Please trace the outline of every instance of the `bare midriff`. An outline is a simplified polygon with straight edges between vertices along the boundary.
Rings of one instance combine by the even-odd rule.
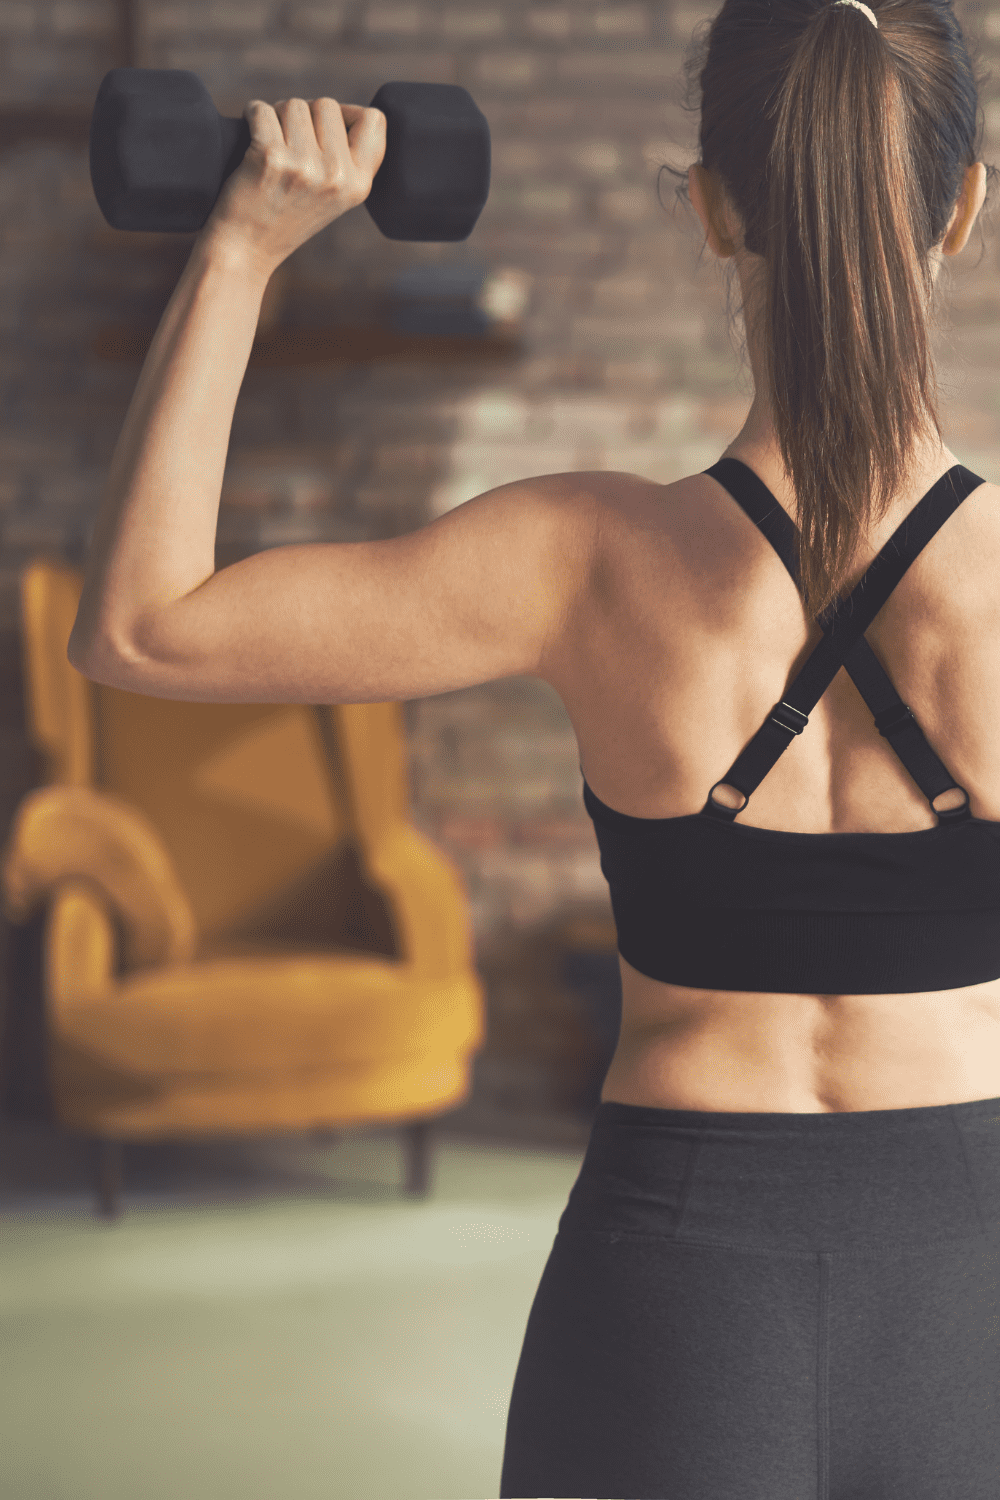
[[[594,794],[610,807],[638,818],[668,818],[697,812],[821,638],[779,557],[730,496],[707,475],[667,485],[610,475],[591,476],[595,535],[591,584],[567,627],[546,678],[559,693],[576,730],[584,772]],[[913,1108],[1000,1097],[1000,979],[949,990],[891,994],[761,993],[689,988],[648,978],[619,957],[623,1000],[621,1035],[600,1096],[607,1101],[683,1110],[806,1113]],[[968,792],[972,816],[1000,820],[1000,610],[990,561],[1000,546],[1000,489],[987,483],[972,494],[919,555],[867,631],[866,637],[953,778]],[[797,736],[752,796],[737,822],[792,832],[902,832],[936,826],[936,816],[883,737],[853,682],[842,668]],[[914,479],[856,560],[855,582],[910,509],[957,459],[951,453]],[[792,516],[795,510],[764,457],[733,447],[726,452],[750,464]]]
[[[995,981],[963,990],[881,995],[805,995],[711,992],[669,985],[640,974],[619,957],[623,984],[623,1028],[600,1098],[673,1109],[803,1113],[910,1108],[1000,1097],[1000,983]]]

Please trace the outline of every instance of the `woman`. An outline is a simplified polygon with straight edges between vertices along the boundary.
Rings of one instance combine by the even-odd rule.
[[[702,73],[701,163],[690,169],[690,196],[715,255],[737,259],[756,394],[745,427],[712,470],[666,487],[619,488],[603,505],[605,573],[550,670],[574,723],[619,934],[624,1018],[588,1147],[531,1310],[509,1408],[500,1495],[685,1500],[988,1500],[1000,1489],[1000,1344],[997,1327],[1000,1167],[1000,645],[995,600],[1000,497],[943,447],[928,380],[927,307],[941,257],[963,249],[985,196],[986,168],[975,159],[976,89],[959,25],[944,0],[834,6],[812,0],[728,0],[712,23]],[[796,679],[822,638],[821,611],[852,595],[831,636],[841,643],[808,688]],[[900,526],[893,578],[865,572]],[[930,491],[923,537],[914,510]]]
[[[253,142],[200,235],[152,345],[122,432],[93,540],[69,658],[90,677],[135,691],[198,702],[364,702],[431,694],[529,672],[558,690],[575,726],[620,941],[624,1020],[589,1144],[532,1307],[510,1402],[501,1496],[722,1500],[995,1500],[1000,1474],[1000,1347],[996,1315],[1000,1162],[1000,622],[997,618],[998,494],[944,447],[934,405],[926,335],[939,260],[964,248],[985,195],[973,70],[949,1],[727,0],[710,27],[702,83],[701,162],[690,170],[691,197],[715,254],[735,260],[743,287],[756,394],[745,428],[712,469],[665,487],[621,474],[556,475],[501,487],[411,534],[378,543],[277,547],[215,572],[213,543],[229,432],[267,277],[297,246],[366,196],[386,146],[382,116],[327,99],[248,105]]]

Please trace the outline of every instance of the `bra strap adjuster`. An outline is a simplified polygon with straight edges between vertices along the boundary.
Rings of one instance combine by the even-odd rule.
[[[874,721],[880,735],[889,739],[904,729],[912,727],[918,727],[916,719],[908,705],[898,702],[874,715]]]
[[[790,733],[796,735],[801,734],[808,722],[808,716],[781,699],[772,709],[769,718]]]

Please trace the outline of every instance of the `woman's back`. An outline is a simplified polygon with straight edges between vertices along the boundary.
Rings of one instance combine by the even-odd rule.
[[[599,476],[591,523],[598,528],[592,583],[551,658],[546,678],[559,693],[576,729],[586,781],[600,802],[639,819],[694,815],[783,694],[821,638],[776,551],[719,483],[701,473],[664,487],[622,475]],[[1000,1095],[1000,979],[961,988],[908,994],[841,995],[698,989],[650,979],[621,958],[623,1005],[622,1035],[601,1098],[668,1108],[800,1112],[907,1108]],[[985,483],[970,493],[905,572],[865,636],[948,771],[968,792],[972,817],[1000,821],[1000,634],[994,560],[1000,540],[1000,491]],[[843,667],[809,715],[809,723],[774,764],[737,820],[739,824],[799,833],[898,833],[934,827],[938,821]],[[850,588],[921,498],[959,459],[946,450],[916,469],[851,569]],[[737,440],[726,452],[756,472],[794,521],[796,508],[772,455]],[[935,800],[941,811],[963,800],[955,791]]]

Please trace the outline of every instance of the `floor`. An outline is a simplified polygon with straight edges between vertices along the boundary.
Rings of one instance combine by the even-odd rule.
[[[391,1131],[353,1132],[330,1144],[304,1139],[127,1147],[125,1214],[110,1223],[94,1215],[92,1145],[41,1126],[7,1126],[0,1137],[0,1492],[4,1500],[405,1500],[492,1500],[498,1493],[507,1405],[528,1311],[586,1143],[586,1125],[574,1120],[545,1144],[465,1135],[434,1136],[431,1190],[423,1201],[402,1197],[402,1144]]]

